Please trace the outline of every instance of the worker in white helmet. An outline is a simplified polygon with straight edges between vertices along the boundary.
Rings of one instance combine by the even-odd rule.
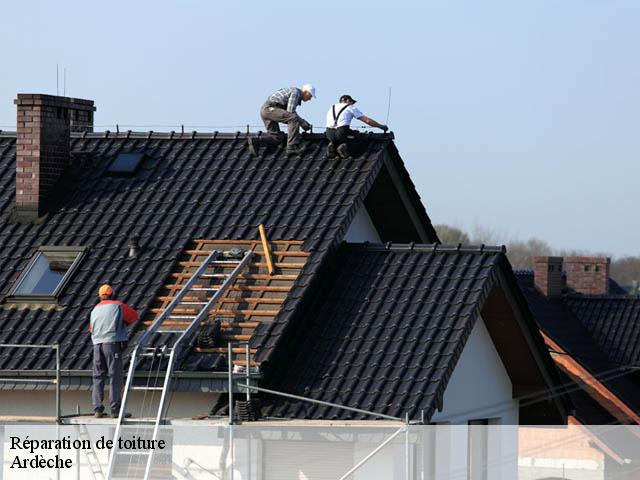
[[[249,149],[253,155],[258,156],[261,144],[271,148],[284,142],[284,134],[280,131],[279,122],[288,124],[287,155],[300,155],[304,149],[300,144],[299,130],[301,126],[305,131],[311,129],[311,124],[299,116],[296,112],[296,108],[304,102],[316,97],[315,86],[307,84],[300,88],[292,87],[279,89],[271,95],[261,107],[260,114],[268,133],[268,137],[262,138],[248,137]]]

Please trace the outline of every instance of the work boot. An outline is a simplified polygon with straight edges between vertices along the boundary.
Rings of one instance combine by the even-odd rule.
[[[259,144],[256,138],[248,137],[247,142],[248,140],[248,147],[252,155],[257,157],[259,153]]]
[[[305,148],[301,145],[294,145],[296,146],[287,147],[286,155],[289,156],[301,156],[304,152]]]
[[[341,158],[346,159],[350,157],[348,146],[345,144],[341,144],[337,149],[337,153],[339,154]]]
[[[105,415],[103,410],[99,409],[95,409],[94,412],[94,417],[100,419],[98,418],[103,418]]]
[[[336,155],[336,151],[335,147],[333,143],[329,143],[328,147],[327,145],[326,157],[330,159],[330,158],[334,158]]]

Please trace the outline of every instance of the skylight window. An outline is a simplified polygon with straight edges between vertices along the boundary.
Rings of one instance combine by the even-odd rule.
[[[144,157],[144,153],[132,153],[119,153],[113,161],[112,161],[107,169],[107,173],[116,176],[130,176],[134,174],[138,168]]]
[[[25,296],[56,297],[62,289],[82,257],[84,249],[80,247],[41,247],[27,268],[20,277],[11,295],[16,297]]]

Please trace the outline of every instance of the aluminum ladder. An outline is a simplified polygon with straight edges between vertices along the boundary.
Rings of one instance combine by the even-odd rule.
[[[173,299],[141,337],[132,353],[123,397],[114,436],[114,443],[109,459],[107,479],[112,480],[118,478],[131,478],[128,471],[133,459],[138,460],[132,463],[137,467],[145,465],[144,476],[139,478],[149,479],[155,450],[126,451],[118,449],[118,442],[124,427],[140,425],[146,425],[146,429],[153,429],[151,440],[158,440],[160,426],[163,422],[167,398],[173,372],[191,346],[200,325],[210,310],[232,285],[240,273],[252,260],[253,250],[242,251],[239,258],[225,258],[222,252],[213,250],[205,259]],[[134,419],[125,418],[126,408],[131,392],[136,390],[160,392],[160,398],[154,420]],[[135,385],[136,368],[143,359],[150,358],[159,362],[165,360],[169,356],[161,387],[157,381],[152,385]],[[165,344],[160,348],[147,346],[154,334],[167,334],[172,338],[176,333],[179,337],[169,345]],[[184,315],[172,314],[178,306],[197,309],[196,315]],[[116,465],[121,461],[127,465],[127,473],[122,477],[116,473]],[[182,301],[190,293],[197,297],[204,293],[206,297],[199,301]],[[221,284],[209,286],[197,283],[209,280],[214,281],[220,280]],[[218,268],[234,269],[229,273],[216,273],[209,271]],[[184,328],[175,328],[176,323],[183,324]],[[146,435],[139,435],[147,440]]]
[[[94,444],[87,429],[86,425],[80,424],[78,428],[78,439],[82,441],[87,440],[89,441],[90,449],[82,449],[87,459],[87,464],[92,480],[103,480],[105,479],[99,459],[93,447]]]

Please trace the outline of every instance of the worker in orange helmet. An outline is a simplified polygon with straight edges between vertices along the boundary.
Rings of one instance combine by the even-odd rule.
[[[93,309],[90,316],[90,329],[93,346],[93,379],[92,402],[96,418],[101,418],[105,415],[103,403],[105,378],[108,372],[110,380],[110,413],[112,418],[117,418],[120,410],[121,402],[121,393],[123,382],[123,367],[122,356],[128,337],[126,325],[134,323],[138,319],[137,311],[120,301],[114,300],[114,290],[110,285],[104,284],[99,288],[98,295],[100,301]]]

